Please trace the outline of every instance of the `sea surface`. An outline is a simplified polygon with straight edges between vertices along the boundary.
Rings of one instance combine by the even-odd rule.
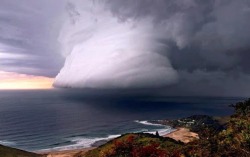
[[[66,90],[44,90],[24,91],[21,90],[17,91],[0,91],[0,144],[6,145],[26,150],[32,151],[61,150],[88,147],[99,141],[111,139],[128,132],[149,132],[153,133],[158,130],[160,134],[164,134],[173,130],[171,127],[151,124],[147,121],[151,120],[171,119],[189,116],[196,114],[204,114],[214,116],[223,116],[230,115],[233,111],[228,105],[245,99],[246,98],[228,97],[152,97],[147,96],[121,95],[117,97],[115,92],[111,94],[107,92],[89,92]]]

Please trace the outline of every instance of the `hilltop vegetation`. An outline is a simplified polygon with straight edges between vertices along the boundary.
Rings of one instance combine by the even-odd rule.
[[[80,153],[75,156],[76,157],[145,157],[214,157],[250,157],[250,98],[249,100],[235,104],[236,105],[229,105],[234,108],[234,114],[230,117],[228,122],[223,126],[206,116],[192,117],[184,118],[181,122],[189,120],[195,118],[202,119],[202,124],[200,120],[199,123],[193,123],[196,125],[190,125],[192,129],[197,131],[200,137],[201,138],[186,144],[174,140],[169,138],[165,138],[154,135],[146,134],[142,133],[132,134],[127,134],[113,140],[97,148],[90,151],[84,155]],[[208,125],[204,125],[203,122],[207,122]]]
[[[179,142],[169,138],[166,138],[150,134],[144,133],[138,133],[136,134],[126,134],[103,145],[98,148],[91,151],[87,152],[85,156],[88,157],[126,157],[124,156],[131,157],[144,157],[153,156],[157,157],[174,156],[178,155],[179,152],[177,150],[184,144],[181,142]],[[79,156],[81,154],[79,154],[75,156]]]

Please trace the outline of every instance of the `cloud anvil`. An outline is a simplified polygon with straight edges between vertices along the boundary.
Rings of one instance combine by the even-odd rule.
[[[0,16],[0,52],[1,70],[43,76],[56,77],[54,84],[57,87],[88,88],[160,88],[165,89],[166,93],[178,93],[198,95],[220,94],[225,95],[247,95],[247,90],[250,86],[249,53],[250,29],[250,3],[245,0],[232,1],[234,0],[213,0],[209,1],[193,0],[147,0],[110,0],[94,1],[75,0],[51,1],[47,0],[38,2],[26,0],[22,3],[28,5],[17,5],[16,1],[2,1]],[[190,88],[194,84],[199,86]]]

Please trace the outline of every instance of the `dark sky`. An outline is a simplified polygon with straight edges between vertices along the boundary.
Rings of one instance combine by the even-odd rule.
[[[170,95],[188,95],[249,96],[250,90],[250,11],[250,0],[244,0],[125,0],[115,0],[91,1],[77,0],[73,1],[59,0],[42,0],[38,1],[30,0],[0,0],[0,70],[43,76],[55,77],[58,84],[63,87],[102,87],[111,86],[115,88],[130,88],[138,84],[139,88],[159,89],[160,93]],[[136,46],[125,47],[130,38]],[[113,37],[97,46],[92,43],[102,43],[100,39],[105,39]],[[101,47],[110,43],[119,47]],[[126,31],[131,35],[121,36]],[[87,70],[98,72],[86,73]],[[96,68],[100,63],[102,68]],[[119,59],[112,57],[118,55]],[[120,60],[121,55],[125,60]],[[146,47],[141,48],[140,44]],[[149,50],[150,52],[140,52]]]

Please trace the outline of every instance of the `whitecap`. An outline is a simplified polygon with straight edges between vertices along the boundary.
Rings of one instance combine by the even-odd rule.
[[[0,144],[8,146],[12,146],[16,144],[15,142],[4,140],[0,140]]]
[[[133,122],[139,123],[145,125],[158,126],[166,126],[161,124],[152,123],[148,121],[142,121],[136,120]]]
[[[108,140],[107,141],[115,138],[120,136],[122,135],[110,135],[106,137],[77,137],[69,139],[67,140],[69,140],[74,144],[69,145],[59,146],[48,149],[44,149],[39,151],[40,152],[44,152],[56,150],[68,150],[84,148],[88,148],[90,147],[96,142],[104,140]]]

